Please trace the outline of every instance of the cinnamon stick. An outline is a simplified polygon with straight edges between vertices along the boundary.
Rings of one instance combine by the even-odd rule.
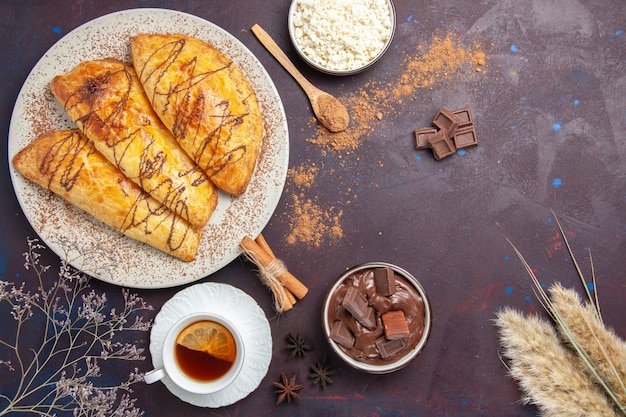
[[[267,242],[262,234],[259,234],[255,240],[256,243],[268,254],[273,258],[275,258],[275,255],[273,251]],[[296,303],[296,299],[295,297],[287,288],[283,287],[284,289],[285,295],[291,303],[292,305]]]
[[[270,256],[275,257],[275,255],[273,251],[267,242],[262,234],[260,233],[255,240],[256,243],[270,255]]]
[[[303,284],[294,276],[290,272],[285,269],[276,277],[293,295],[299,299],[301,299],[308,293],[308,288]],[[275,259],[271,254],[267,252],[254,240],[247,236],[241,241],[241,246],[253,256],[257,259],[259,263],[266,267]]]

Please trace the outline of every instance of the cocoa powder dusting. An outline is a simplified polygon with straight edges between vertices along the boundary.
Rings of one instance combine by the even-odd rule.
[[[288,173],[289,184],[298,190],[292,197],[289,203],[291,213],[289,221],[290,231],[286,239],[288,244],[303,243],[315,247],[319,247],[324,243],[341,238],[343,234],[341,223],[342,212],[337,210],[333,207],[324,207],[305,195],[305,191],[314,185],[319,169],[313,164],[301,166],[297,168],[289,168]]]
[[[304,243],[317,247],[319,247],[325,242],[332,238],[336,239],[343,237],[343,232],[340,223],[342,212],[332,213],[336,210],[332,207],[323,207],[302,195],[292,195],[293,214],[290,226],[291,231],[287,237],[287,244]]]

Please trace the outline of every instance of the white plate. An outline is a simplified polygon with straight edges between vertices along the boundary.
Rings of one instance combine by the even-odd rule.
[[[246,354],[241,372],[232,384],[217,393],[209,394],[195,394],[182,390],[166,376],[161,380],[171,392],[182,400],[198,406],[215,408],[230,405],[244,398],[257,388],[267,372],[272,356],[272,340],[270,327],[264,313],[255,300],[243,291],[227,284],[209,282],[190,286],[179,292],[163,305],[155,320],[150,339],[150,349],[154,369],[163,368],[162,349],[167,332],[178,320],[187,315],[200,312],[217,313],[224,316],[240,329],[243,337]]]
[[[244,236],[256,237],[263,229],[271,217],[281,196],[287,174],[289,146],[287,121],[279,95],[270,77],[255,56],[238,40],[218,26],[192,15],[164,9],[132,9],[103,16],[74,29],[49,49],[33,69],[26,80],[17,99],[10,123],[8,144],[10,173],[18,200],[27,218],[42,240],[57,254],[85,273],[114,284],[137,288],[164,288],[188,283],[211,274],[225,266],[242,253],[238,245]],[[235,62],[247,77],[257,95],[265,123],[265,135],[256,169],[246,192],[238,199],[220,192],[218,206],[205,228],[196,261],[186,263],[121,235],[45,189],[26,180],[14,169],[10,161],[16,153],[40,134],[50,130],[74,127],[50,91],[49,84],[54,75],[68,72],[83,60],[112,57],[130,61],[130,40],[132,36],[141,33],[181,33],[201,39],[213,45]]]

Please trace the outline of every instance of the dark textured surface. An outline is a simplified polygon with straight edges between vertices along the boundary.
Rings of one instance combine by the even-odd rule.
[[[160,384],[135,387],[136,404],[148,415],[213,416],[289,415],[368,416],[533,416],[536,408],[519,405],[520,393],[498,357],[497,337],[492,322],[495,312],[507,304],[526,312],[540,311],[528,277],[505,238],[509,239],[520,249],[545,284],[557,281],[580,290],[573,266],[559,237],[551,208],[557,213],[584,268],[588,272],[587,249],[592,252],[604,319],[621,337],[626,337],[624,306],[626,299],[626,58],[626,10],[622,1],[568,0],[396,2],[398,25],[393,45],[380,63],[363,74],[337,79],[308,69],[290,46],[286,24],[288,1],[99,1],[31,2],[1,1],[0,45],[2,50],[0,116],[3,139],[1,158],[6,162],[0,176],[0,191],[3,195],[0,250],[0,272],[4,281],[22,281],[26,237],[36,235],[23,215],[13,191],[7,166],[7,135],[13,104],[30,69],[54,42],[74,28],[103,14],[132,7],[164,7],[194,14],[219,25],[243,42],[261,61],[276,84],[286,110],[290,132],[290,167],[319,166],[314,185],[299,190],[289,177],[282,200],[263,234],[277,254],[310,289],[309,295],[284,316],[275,318],[268,291],[258,282],[253,265],[239,259],[203,281],[227,282],[244,290],[257,300],[271,321],[275,353],[267,376],[250,396],[232,406],[208,411],[180,402]],[[433,305],[434,327],[425,351],[408,367],[391,375],[372,376],[339,366],[322,339],[319,309],[328,286],[347,268],[366,261],[392,262],[410,271],[423,283]],[[483,71],[464,78],[439,80],[390,105],[392,109],[351,152],[331,151],[306,140],[316,135],[305,94],[248,30],[256,22],[268,31],[315,85],[341,97],[368,89],[372,81],[392,83],[401,76],[404,59],[432,41],[434,35],[451,33],[467,46],[479,41],[487,55]],[[412,130],[430,124],[434,115],[442,107],[472,109],[480,146],[437,162],[428,151],[414,151]],[[295,193],[341,213],[342,238],[325,240],[319,247],[287,241]],[[279,380],[281,371],[297,375],[305,384],[301,403],[276,405],[271,382]],[[338,369],[325,392],[307,381],[308,368],[325,356]],[[314,348],[303,358],[291,359],[285,347],[288,332],[305,335]],[[137,292],[157,309],[179,289]],[[122,295],[118,288],[92,280],[92,286],[114,300]],[[59,263],[53,253],[43,252],[43,263]],[[148,359],[137,367],[145,372],[151,367]]]

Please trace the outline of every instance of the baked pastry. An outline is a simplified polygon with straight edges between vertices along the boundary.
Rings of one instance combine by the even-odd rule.
[[[204,170],[217,187],[234,196],[244,193],[253,173],[263,137],[263,120],[255,93],[245,76],[235,64],[217,49],[197,39],[182,35],[141,34],[132,38],[131,49],[132,61],[153,108],[181,145],[198,165]]]
[[[70,118],[103,155],[129,178],[159,201],[189,221],[195,228],[200,229],[205,225],[217,205],[217,190],[205,174],[188,156],[154,112],[132,66],[118,60],[106,59],[82,62],[68,73],[54,77],[51,83],[52,92],[62,105]]]
[[[146,193],[99,153],[91,142],[78,129],[54,131],[41,135],[14,156],[12,161],[14,166],[25,178],[49,189],[94,217],[125,235],[155,247],[184,261],[191,261],[195,258],[202,232],[196,230],[184,219],[180,217]]]

